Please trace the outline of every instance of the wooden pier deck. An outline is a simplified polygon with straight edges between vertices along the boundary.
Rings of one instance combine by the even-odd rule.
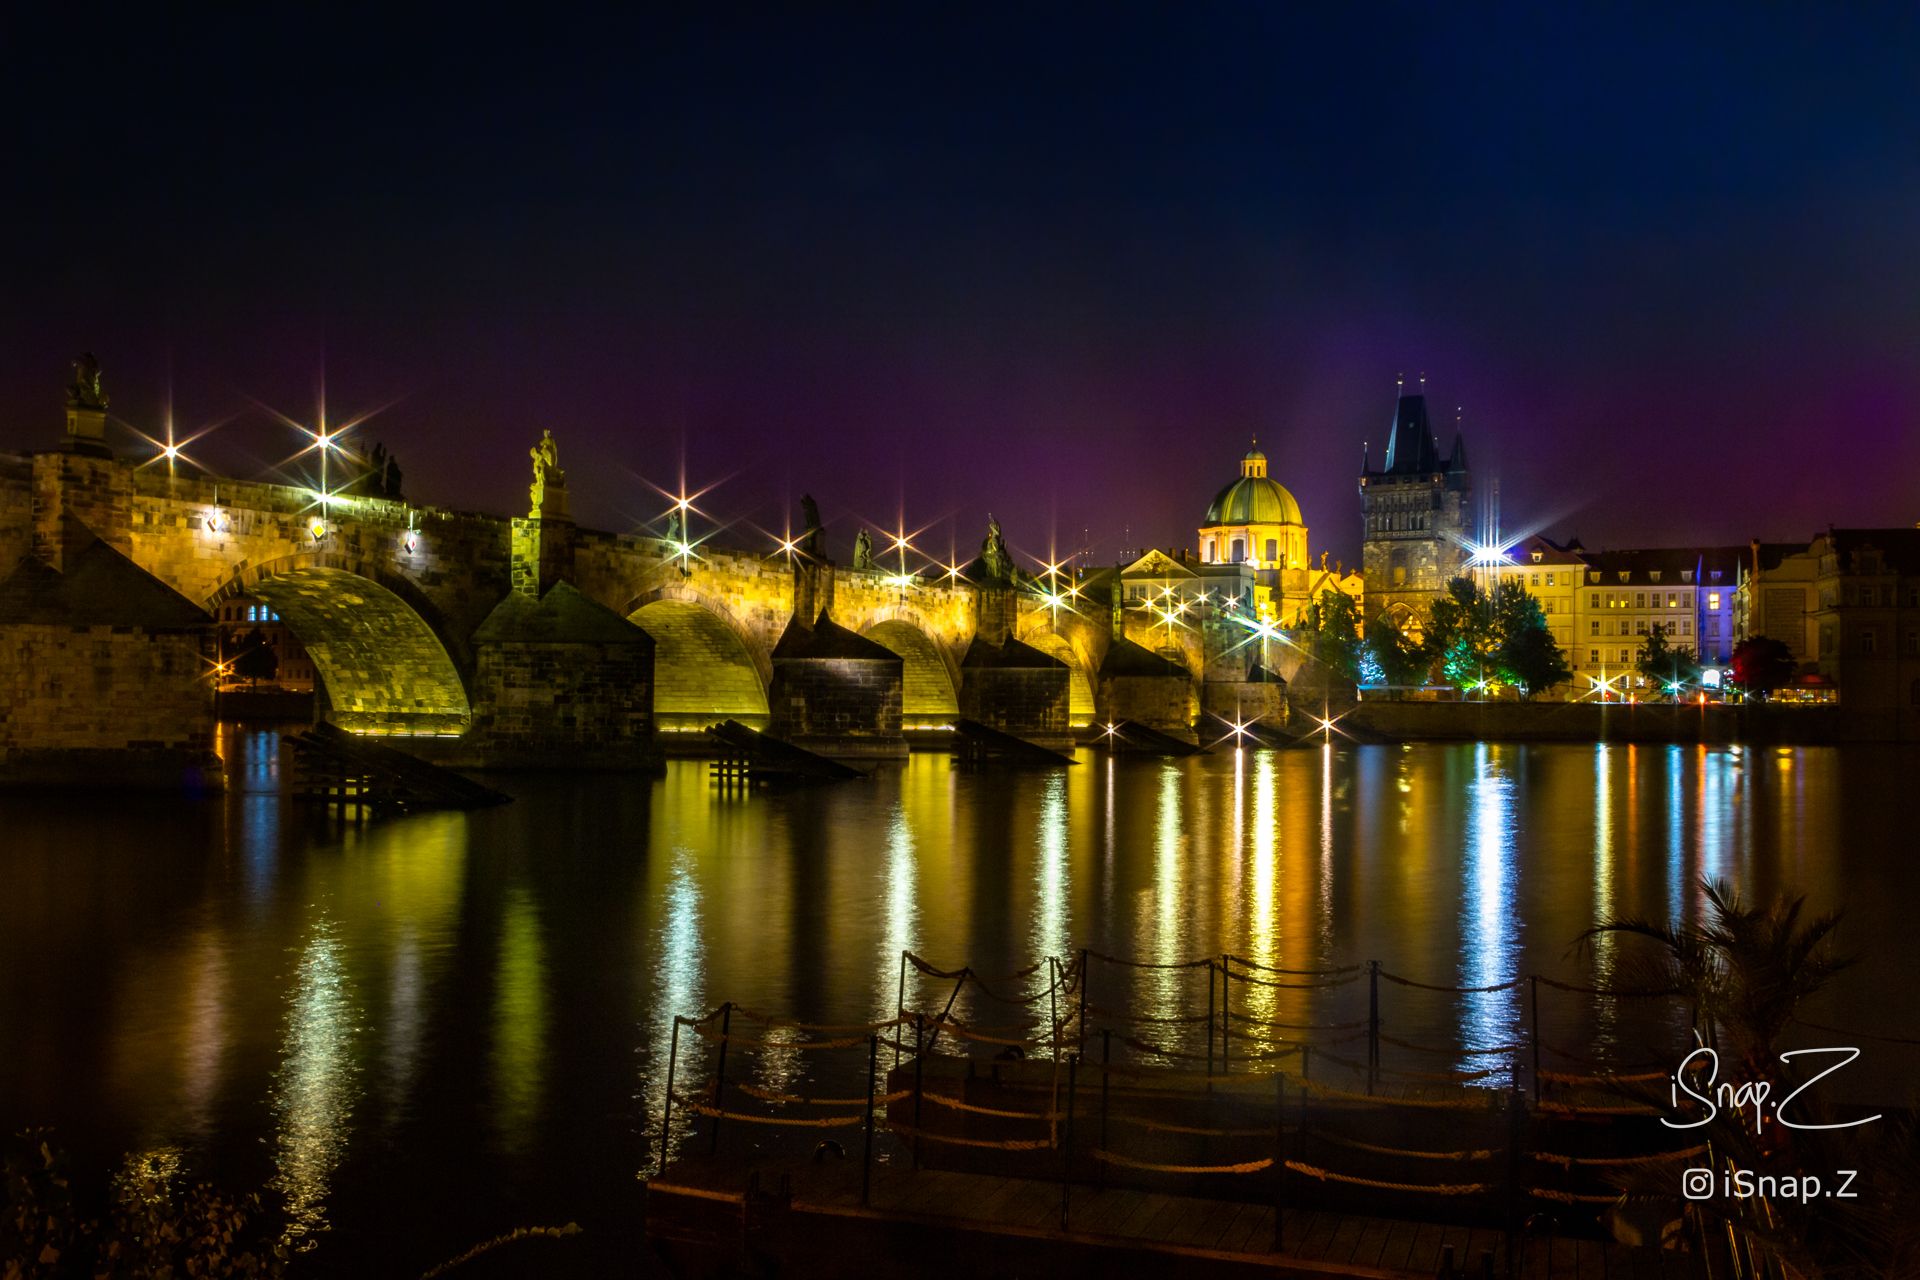
[[[1404,1280],[1440,1276],[1450,1248],[1454,1274],[1507,1276],[1506,1236],[1492,1229],[1307,1210],[1286,1210],[1276,1252],[1273,1206],[1116,1187],[1073,1186],[1062,1225],[1062,1185],[1058,1181],[907,1167],[905,1163],[875,1164],[865,1205],[858,1154],[842,1159],[768,1161],[748,1171],[738,1159],[695,1157],[674,1163],[648,1183],[648,1237],[678,1274],[730,1273],[743,1265],[777,1268],[780,1275],[843,1275],[889,1263],[910,1268],[905,1274],[1100,1276],[1247,1275]],[[1693,1280],[1699,1273],[1689,1255],[1578,1238],[1520,1238],[1514,1274],[1532,1280]]]

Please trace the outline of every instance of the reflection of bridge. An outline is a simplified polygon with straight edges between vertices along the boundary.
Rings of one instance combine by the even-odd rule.
[[[1102,716],[1131,716],[1190,731],[1206,680],[1244,681],[1247,663],[1220,623],[1197,622],[1175,647],[1143,622],[1145,650],[1117,641],[1108,589],[1084,576],[1067,603],[1050,602],[1029,577],[969,570],[932,577],[850,568],[785,548],[767,554],[703,545],[689,558],[661,538],[593,532],[554,515],[505,519],[364,497],[340,497],[321,507],[310,489],[172,475],[75,450],[0,461],[0,557],[10,564],[24,552],[59,569],[92,534],[188,600],[207,609],[240,594],[269,603],[312,654],[330,719],[355,730],[453,733],[504,723],[554,678],[531,673],[527,652],[544,644],[651,647],[650,694],[632,722],[674,731],[730,718],[821,738],[874,735],[899,743],[901,728],[944,725],[963,713],[1034,737],[1059,739]],[[834,699],[873,676],[871,705],[843,708]],[[560,664],[563,680],[581,680],[580,649]],[[633,622],[651,642],[617,633],[608,615]],[[558,605],[550,588],[564,581],[573,588]],[[502,638],[520,646],[502,667]],[[589,700],[585,685],[560,700]]]

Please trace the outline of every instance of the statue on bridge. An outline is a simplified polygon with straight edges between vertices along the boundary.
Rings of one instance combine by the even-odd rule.
[[[542,439],[530,451],[534,472],[534,478],[530,490],[532,506],[531,516],[569,519],[566,500],[565,473],[559,466],[557,445],[550,430],[543,430]]]
[[[801,503],[804,525],[802,533],[796,543],[798,549],[817,558],[821,556],[822,527],[818,506],[811,494],[802,494]]]
[[[70,403],[72,407],[99,410],[104,410],[108,407],[109,399],[103,388],[99,363],[93,353],[89,352],[81,355],[72,362],[75,379],[68,389]]]
[[[988,580],[997,583],[1010,583],[1013,579],[1013,562],[1006,546],[1001,526],[990,513],[988,523],[988,532],[983,544],[980,559]]]
[[[858,532],[855,542],[853,568],[857,570],[868,570],[873,568],[872,541],[869,532],[863,528]]]

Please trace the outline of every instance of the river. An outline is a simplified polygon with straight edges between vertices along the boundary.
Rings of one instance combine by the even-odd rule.
[[[1841,944],[1862,959],[1807,1017],[1895,1036],[1920,1033],[1920,1003],[1906,956],[1917,878],[1907,804],[1920,756],[1914,749],[1450,744],[1226,752],[1176,761],[1081,754],[1077,768],[1035,773],[971,773],[928,753],[862,781],[776,795],[715,793],[703,761],[673,761],[660,779],[515,775],[495,780],[518,799],[497,809],[341,825],[299,808],[282,792],[274,733],[228,727],[222,735],[235,783],[225,795],[196,802],[99,795],[0,799],[0,1123],[53,1125],[81,1163],[135,1158],[286,1196],[302,1273],[416,1272],[513,1226],[579,1220],[591,1229],[637,1221],[640,1175],[656,1157],[671,1020],[727,1001],[829,1023],[893,1016],[904,951],[993,973],[1082,949],[1163,962],[1228,951],[1264,964],[1308,970],[1366,963],[1439,985],[1487,986],[1535,972],[1577,982],[1626,981],[1635,943],[1571,944],[1598,918],[1698,916],[1702,875],[1766,896],[1798,885],[1816,908],[1845,907]],[[1526,987],[1453,999],[1387,986],[1383,1018],[1402,1038],[1470,1050],[1509,1043],[1528,1030]],[[1653,1024],[1612,1002],[1549,993],[1542,1038],[1627,1057]],[[1325,1023],[1365,1006],[1362,982],[1328,990],[1244,990],[1249,1011]],[[1868,1048],[1845,1092],[1902,1101],[1912,1050]],[[1095,967],[1091,998],[1111,1004],[1139,997],[1139,978]],[[773,1086],[807,1084],[806,1066],[787,1065]]]

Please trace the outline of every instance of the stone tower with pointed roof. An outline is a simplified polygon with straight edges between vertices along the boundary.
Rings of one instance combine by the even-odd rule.
[[[1372,468],[1370,450],[1364,453],[1359,488],[1363,519],[1363,569],[1366,597],[1372,610],[1387,610],[1402,622],[1424,617],[1431,602],[1463,570],[1474,531],[1471,478],[1463,439],[1457,428],[1449,451],[1442,456],[1423,394],[1401,394],[1389,434],[1382,468]]]

